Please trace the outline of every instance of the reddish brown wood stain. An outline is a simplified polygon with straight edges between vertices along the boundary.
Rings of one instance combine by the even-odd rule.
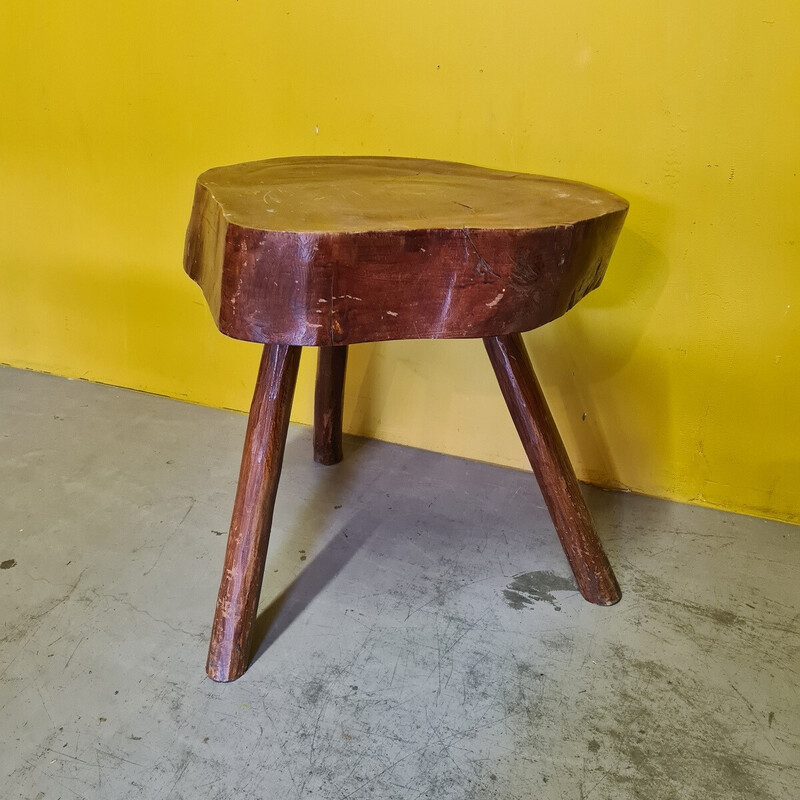
[[[619,587],[595,531],[573,471],[519,335],[558,317],[601,282],[628,208],[624,199],[585,184],[448,163],[408,159],[323,157],[272,160],[210,170],[199,178],[186,240],[185,269],[202,289],[220,330],[230,336],[266,344],[252,405],[207,665],[208,674],[216,680],[231,681],[246,671],[301,345],[320,345],[315,404],[314,458],[323,465],[341,460],[341,429],[347,344],[407,338],[483,338],[503,393],[584,598],[605,606],[619,600]]]
[[[332,465],[342,460],[342,422],[345,378],[348,349],[346,345],[338,347],[323,347],[319,349],[315,396],[314,439],[314,460],[324,465]]]
[[[275,501],[281,469],[290,412],[301,352],[300,348],[286,345],[268,345],[264,349],[249,417],[242,461],[213,628],[207,664],[207,674],[216,681],[231,681],[243,674],[249,663],[251,638],[263,576]]]
[[[221,332],[249,341],[325,346],[405,338],[475,338],[533,329],[561,315],[601,281],[627,210],[627,203],[614,195],[577,183],[437,162],[401,159],[284,159],[212,170],[200,177],[187,238],[185,268],[203,289]],[[380,180],[387,193],[382,202],[391,210],[371,223],[370,210],[356,201]],[[267,213],[263,198],[276,194],[282,188],[282,204],[299,207],[287,216],[288,230],[268,228],[277,218]],[[491,204],[498,196],[505,203],[501,212],[493,212]],[[439,215],[441,227],[430,227],[429,216]],[[342,181],[354,195],[336,189]],[[256,227],[243,226],[235,220],[244,218]],[[339,216],[349,220],[351,228],[338,223]]]
[[[601,605],[612,605],[620,599],[619,587],[595,530],[591,517],[583,499],[575,474],[519,334],[485,338],[485,345],[506,402],[527,454],[582,595],[590,602]]]

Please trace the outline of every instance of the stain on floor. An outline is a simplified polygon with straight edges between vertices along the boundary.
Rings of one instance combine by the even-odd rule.
[[[553,592],[562,591],[572,592],[577,591],[577,587],[573,579],[560,576],[550,571],[536,571],[515,575],[513,580],[503,592],[507,605],[516,610],[521,610],[532,605],[537,602],[543,602],[551,604],[558,611],[562,610]]]

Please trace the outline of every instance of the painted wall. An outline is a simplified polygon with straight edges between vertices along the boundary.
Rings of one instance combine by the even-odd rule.
[[[248,408],[259,347],[227,340],[215,331],[198,289],[181,273],[182,244],[196,175],[208,166],[290,154],[365,153],[433,157],[578,179],[605,186],[631,200],[631,213],[603,287],[562,319],[525,337],[581,478],[601,484],[800,522],[800,61],[800,5],[795,0],[640,3],[625,0],[359,3],[194,0],[121,2],[34,0],[0,5],[0,362],[135,388],[222,407]],[[354,347],[347,393],[346,428],[352,432],[515,466],[526,462],[479,342],[406,342]],[[315,354],[307,352],[302,366],[293,418],[310,421]]]

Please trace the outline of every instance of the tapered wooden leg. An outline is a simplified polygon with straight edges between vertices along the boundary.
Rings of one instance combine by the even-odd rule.
[[[239,478],[227,546],[224,570],[219,592],[208,655],[207,674],[216,681],[232,681],[242,675],[248,667],[253,625],[256,614],[264,570],[276,494],[280,475],[292,401],[300,358],[301,347],[286,345],[265,345],[249,417]]]
[[[620,589],[597,535],[590,515],[584,501],[574,472],[519,333],[483,339],[510,412],[537,479],[557,532],[584,599],[599,605],[612,605],[620,599]]]
[[[331,465],[342,460],[342,423],[344,390],[348,346],[324,346],[319,349],[315,396],[314,441],[314,460],[320,464]]]

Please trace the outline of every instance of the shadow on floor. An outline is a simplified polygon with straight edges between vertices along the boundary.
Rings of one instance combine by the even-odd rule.
[[[258,614],[254,627],[251,664],[256,662],[336,576],[368,540],[381,521],[376,511],[362,509],[357,511],[335,531],[332,539],[300,573],[285,590]],[[308,537],[309,529],[319,525],[318,510],[323,501],[337,496],[337,490],[342,486],[359,487],[358,496],[369,490],[372,481],[366,480],[362,464],[377,442],[359,437],[344,436],[345,456],[339,464],[319,468],[323,475],[312,496],[303,505],[293,526],[293,532],[302,532]],[[306,448],[287,448],[286,463],[292,463],[312,457]],[[313,538],[322,531],[314,531]]]

